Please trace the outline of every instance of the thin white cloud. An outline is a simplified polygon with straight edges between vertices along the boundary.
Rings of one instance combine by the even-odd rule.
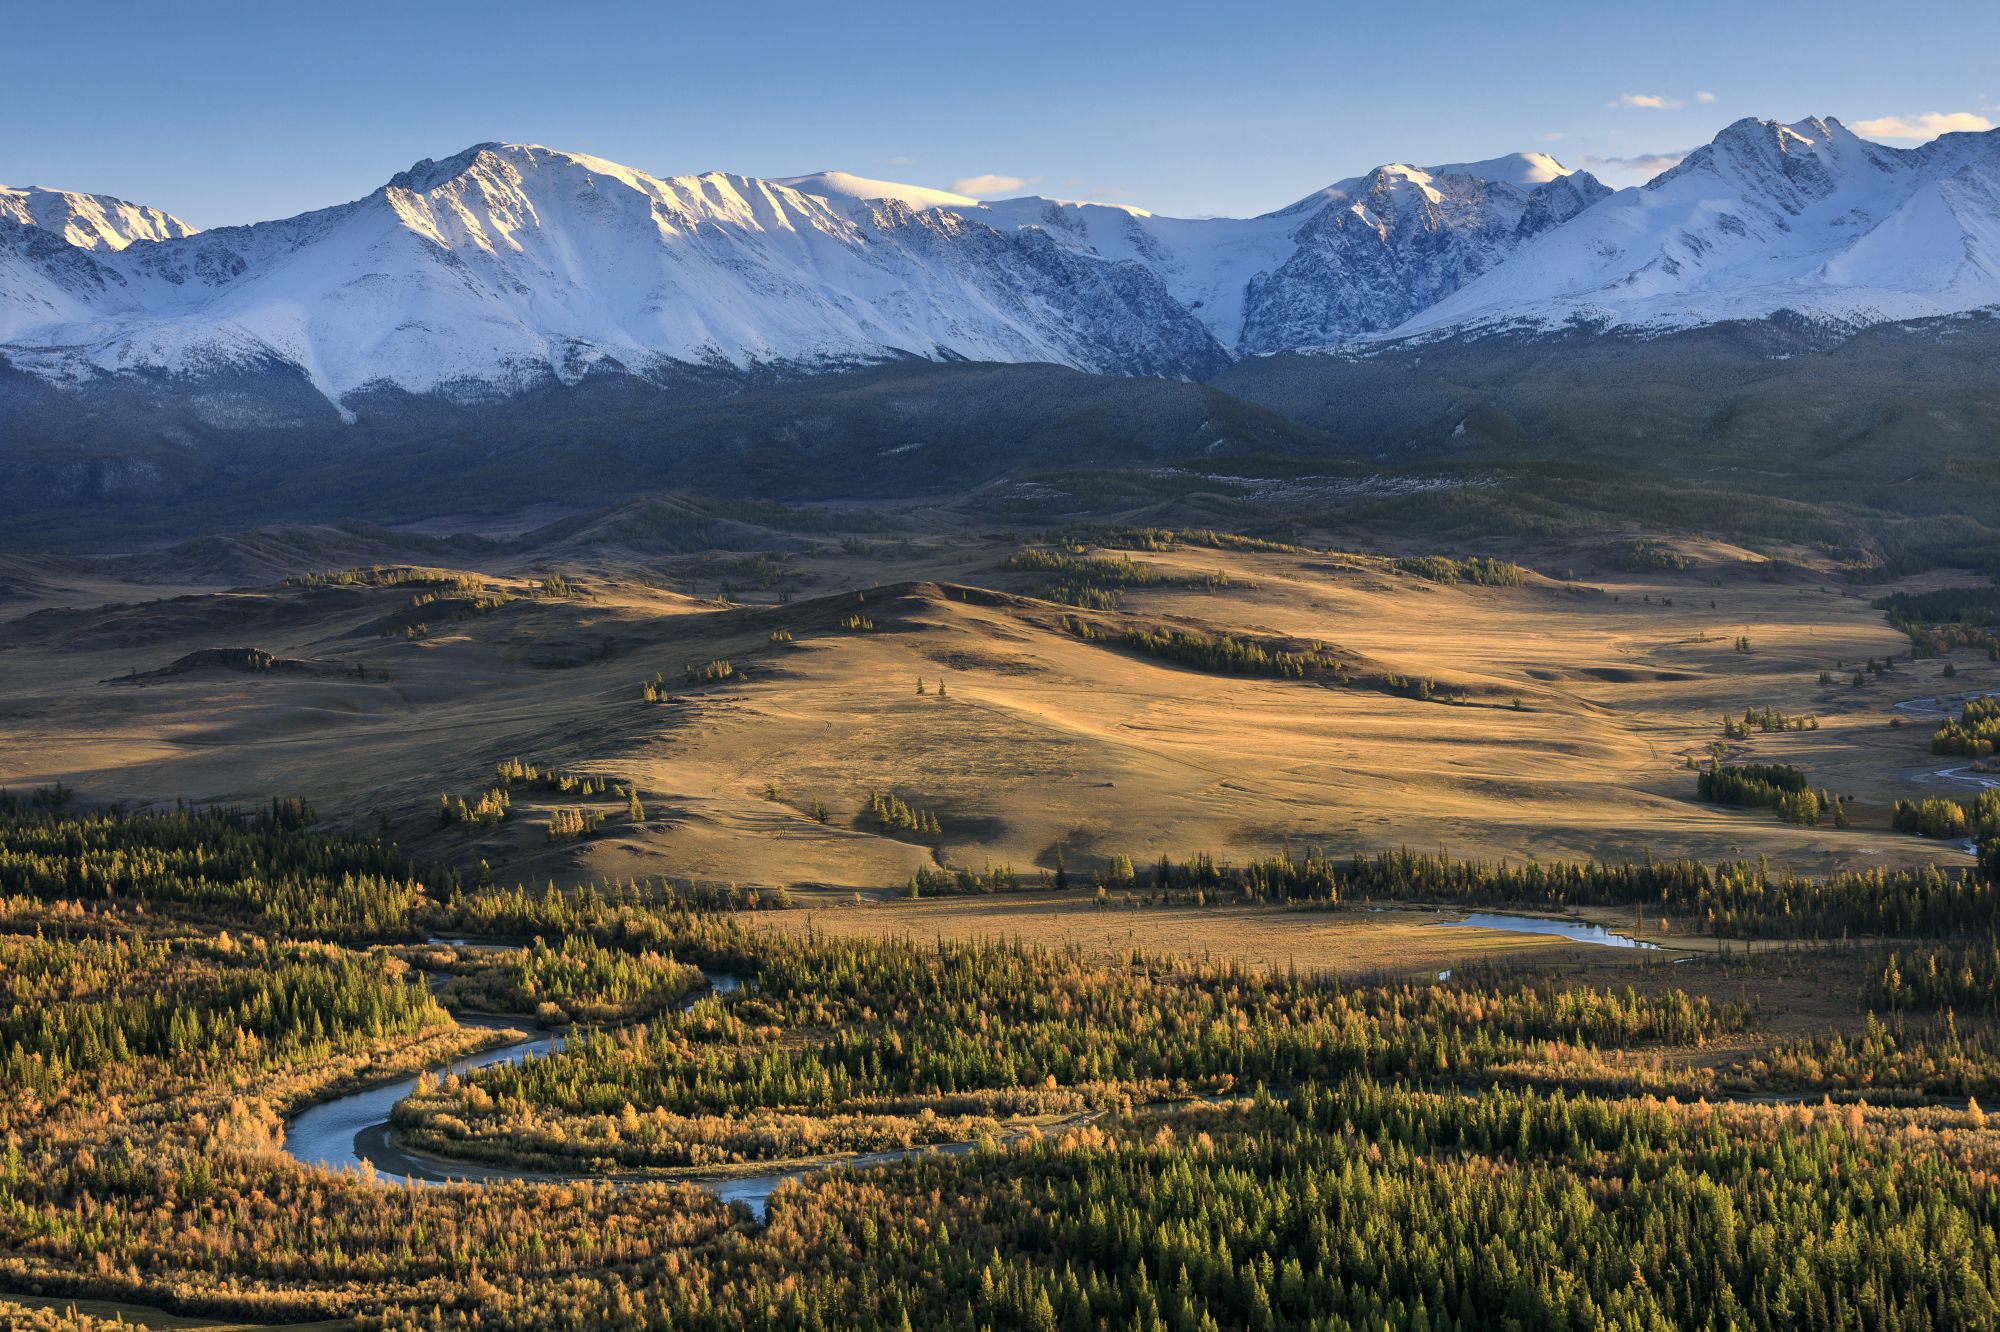
[[[1036,178],[1024,178],[1002,174],[988,173],[955,180],[949,186],[950,192],[976,197],[1005,196],[1019,192]]]
[[[1641,152],[1629,158],[1581,158],[1585,166],[1605,166],[1621,172],[1662,172],[1671,166],[1678,166],[1689,155],[1684,152]]]
[[[1585,166],[1599,166],[1620,170],[1647,170],[1655,172],[1668,169],[1678,164],[1687,156],[1687,152],[1666,152],[1620,157],[1586,156],[1580,159]]]
[[[1680,163],[1687,155],[1687,151],[1650,153],[1618,157],[1585,155],[1578,160],[1578,165],[1598,176],[1608,184],[1619,186],[1643,184]]]
[[[915,157],[904,154],[899,154],[888,159],[889,165],[898,166],[906,166],[915,165],[917,161]]]
[[[1698,103],[1707,104],[1714,103],[1717,99],[1714,93],[1707,91],[1697,91],[1695,94],[1695,99]]]
[[[1856,133],[1868,138],[1914,141],[1927,141],[1945,133],[1986,131],[1994,128],[1993,122],[1983,115],[1971,112],[1937,113],[1933,112],[1915,116],[1890,116],[1860,121],[1851,127]]]
[[[1615,108],[1646,109],[1668,110],[1681,108],[1685,104],[1681,99],[1655,94],[1636,94],[1627,92],[1620,94],[1617,100],[1606,105]]]

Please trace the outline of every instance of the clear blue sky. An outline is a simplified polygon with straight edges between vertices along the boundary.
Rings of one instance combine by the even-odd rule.
[[[0,181],[112,193],[165,208],[201,226],[260,220],[362,196],[414,161],[500,138],[596,153],[663,176],[715,168],[773,177],[831,168],[937,186],[983,176],[1017,178],[1020,191],[1123,201],[1181,215],[1258,213],[1383,161],[1441,162],[1538,148],[1626,185],[1651,173],[1629,161],[1687,150],[1739,116],[1887,121],[1910,144],[1934,115],[1961,125],[2000,123],[2000,3],[1856,4],[1675,3],[1240,3],[1120,2],[730,3],[377,3],[31,3],[11,0],[1,12],[9,92],[0,108]]]

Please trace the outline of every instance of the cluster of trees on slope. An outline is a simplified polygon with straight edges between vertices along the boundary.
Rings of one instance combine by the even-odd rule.
[[[1115,608],[1123,588],[1152,586],[1195,587],[1210,589],[1229,585],[1228,575],[1218,572],[1190,576],[1123,557],[1089,556],[1083,547],[1071,545],[1059,551],[1027,546],[1008,558],[1003,567],[1010,572],[1032,572],[1047,575],[1037,594],[1048,600],[1099,610]]]
[[[1917,800],[1897,800],[1893,806],[1892,826],[1896,831],[1934,838],[1960,839],[1969,838],[1982,843],[2000,838],[2000,789],[1986,789],[1968,804],[1935,797],[1927,797]]]
[[[607,946],[591,936],[564,936],[553,946],[539,937],[521,948],[410,950],[408,956],[448,975],[437,996],[456,1010],[531,1014],[544,1023],[598,1023],[645,1018],[699,990],[707,982],[701,970],[657,949]]]
[[[1814,827],[1829,813],[1837,827],[1848,826],[1843,801],[1827,790],[1811,791],[1804,771],[1789,764],[1714,765],[1698,774],[1696,791],[1700,799],[1713,803],[1773,809],[1783,821]]]
[[[1820,725],[1817,717],[1809,715],[1791,715],[1769,705],[1762,707],[1747,707],[1740,720],[1725,716],[1722,723],[1726,737],[1738,739],[1748,738],[1753,729],[1764,733],[1806,731],[1817,731]]]
[[[1462,559],[1438,555],[1398,558],[1395,566],[1400,570],[1438,583],[1453,584],[1464,582],[1482,586],[1517,587],[1525,584],[1526,572],[1517,564],[1488,557],[1474,557]]]
[[[1320,641],[1303,644],[1170,626],[1137,626],[1118,633],[1076,616],[1065,616],[1061,625],[1066,632],[1085,641],[1109,643],[1208,673],[1262,676],[1283,679],[1315,679],[1338,685],[1364,688],[1421,701],[1449,701],[1445,690],[1432,679],[1387,672],[1351,676],[1348,665]]]
[[[1298,679],[1321,675],[1344,684],[1347,666],[1317,642],[1299,649],[1287,643],[1165,626],[1137,627],[1117,635],[1107,635],[1102,627],[1072,615],[1062,621],[1064,631],[1087,641],[1109,641],[1143,653],[1212,673],[1239,674]]]
[[[439,821],[444,826],[459,824],[478,829],[497,827],[511,814],[514,788],[594,799],[614,797],[625,801],[628,821],[635,824],[644,821],[644,807],[633,784],[618,785],[611,777],[541,767],[514,756],[495,764],[496,786],[478,793],[471,801],[441,792],[438,805]],[[580,806],[563,806],[552,809],[545,830],[550,842],[578,839],[596,833],[607,818],[603,811]]]
[[[162,943],[137,936],[111,940],[62,940],[0,936],[0,991],[7,1001],[0,1023],[0,1073],[17,1085],[56,1090],[71,1071],[145,1056],[222,1055],[253,1066],[271,1066],[326,1058],[396,1035],[413,1034],[450,1021],[427,988],[404,967],[372,966],[357,956],[311,946],[244,948]],[[49,983],[60,979],[69,994],[62,1002],[50,1002]]]
[[[477,595],[485,591],[483,582],[475,576],[443,569],[401,565],[375,565],[345,569],[313,571],[284,578],[284,586],[313,590],[340,587],[365,587],[369,588],[414,587],[431,589],[461,596]]]
[[[906,833],[921,837],[936,837],[941,835],[941,826],[934,811],[913,807],[899,797],[871,789],[863,814],[864,820],[890,834]]]
[[[1080,528],[1057,534],[1054,540],[1066,548],[1076,548],[1094,544],[1106,548],[1161,552],[1192,546],[1245,552],[1305,555],[1319,553],[1308,547],[1289,542],[1256,537],[1212,529],[1171,529],[1121,526]]]

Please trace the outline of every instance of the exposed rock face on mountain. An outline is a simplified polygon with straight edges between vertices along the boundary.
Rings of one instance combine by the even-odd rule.
[[[1505,259],[1524,240],[1575,215],[1610,191],[1586,173],[1574,173],[1545,154],[1524,153],[1496,159],[1428,168],[1394,164],[1336,183],[1276,212],[1248,219],[1178,219],[1123,205],[1072,202],[1032,196],[986,203],[832,172],[786,182],[842,200],[900,199],[921,207],[955,211],[1005,230],[1039,230],[1060,246],[1090,257],[1145,266],[1236,356],[1333,344],[1393,328]]]
[[[1439,173],[1392,165],[1354,182],[1344,182],[1285,211],[1299,221],[1290,234],[1294,249],[1282,266],[1250,280],[1239,350],[1254,354],[1328,345],[1392,330],[1506,260],[1529,237],[1567,219],[1610,191],[1588,176],[1559,175],[1530,189],[1508,180],[1487,180],[1457,170]]]
[[[1587,172],[1576,172],[1564,176],[1532,191],[1517,228],[1518,237],[1524,241],[1565,223],[1614,192]]]

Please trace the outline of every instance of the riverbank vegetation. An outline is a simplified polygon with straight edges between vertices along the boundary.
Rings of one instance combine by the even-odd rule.
[[[1913,800],[1897,800],[1893,806],[1892,825],[1895,831],[1933,838],[1969,839],[1979,843],[2000,838],[2000,789],[1986,789],[1968,803],[1932,797]]]
[[[456,947],[446,944],[406,950],[405,955],[440,979],[437,998],[454,1010],[530,1015],[543,1024],[600,1023],[645,1018],[699,990],[706,982],[701,970],[655,948],[607,946],[590,937],[567,936],[554,946],[539,938],[521,947]]]

